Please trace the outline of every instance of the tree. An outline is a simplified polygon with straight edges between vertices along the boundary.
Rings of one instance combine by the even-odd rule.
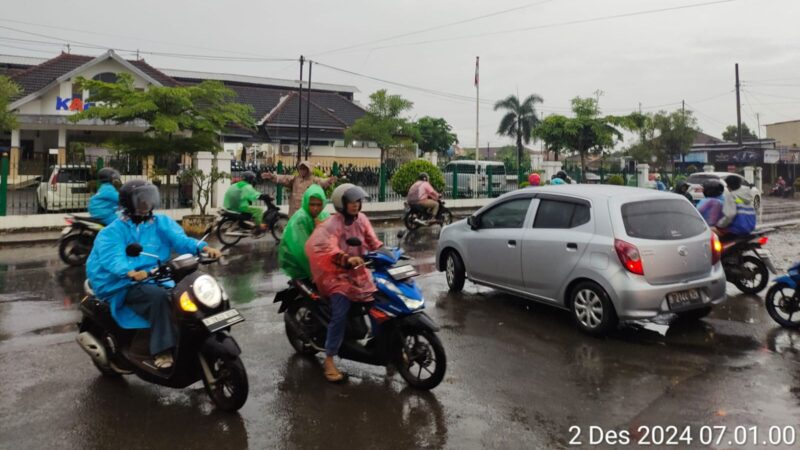
[[[735,125],[730,125],[723,131],[722,136],[723,140],[731,142],[738,142],[738,127]],[[742,123],[742,141],[751,141],[759,139],[749,128],[745,123]]]
[[[211,191],[218,181],[223,179],[230,178],[229,174],[218,170],[217,167],[212,167],[209,174],[199,169],[192,168],[183,172],[180,177],[181,181],[186,182],[190,182],[194,187],[196,206],[199,208],[201,216],[206,216],[206,211],[210,201]]]
[[[505,146],[497,151],[495,157],[496,160],[503,162],[507,173],[512,173],[514,168],[516,165],[516,148],[513,146]],[[530,152],[523,152],[521,163],[521,167],[524,172],[530,171],[531,165]]]
[[[536,94],[531,94],[524,101],[520,102],[516,95],[510,95],[506,98],[497,102],[494,106],[494,111],[503,110],[507,111],[503,117],[497,130],[497,134],[516,138],[517,156],[517,170],[520,171],[523,149],[523,143],[529,143],[532,136],[532,132],[536,125],[540,122],[536,114],[535,104],[543,101],[542,97]]]
[[[21,92],[21,88],[9,78],[5,76],[0,76],[0,132],[8,131],[17,128],[16,114],[13,112],[8,110],[8,106],[11,102],[11,99],[15,98]]]
[[[559,154],[569,148],[568,136],[566,134],[566,122],[570,119],[561,115],[550,115],[540,122],[533,130],[533,137],[540,139],[544,142],[546,150],[554,153],[556,160],[558,160]]]
[[[446,154],[452,144],[458,142],[456,135],[452,132],[452,128],[445,119],[426,116],[417,121],[416,127],[420,135],[419,147],[424,151],[434,151],[441,155]]]
[[[148,127],[145,134],[120,135],[112,140],[111,144],[118,149],[145,154],[170,154],[195,153],[199,151],[220,151],[221,147],[219,135],[226,126],[236,126],[255,129],[255,123],[252,117],[252,107],[234,102],[236,93],[218,81],[205,81],[195,86],[151,86],[144,91],[135,87],[133,78],[130,74],[120,73],[115,84],[79,77],[75,80],[80,89],[89,90],[92,107],[70,116],[69,120],[75,122],[86,119],[97,119],[121,124],[143,121]]]
[[[412,122],[400,115],[413,108],[413,103],[397,95],[389,95],[386,90],[379,90],[370,95],[370,104],[365,115],[358,119],[344,134],[347,141],[359,140],[375,142],[381,151],[381,164],[385,159],[385,152],[391,148],[399,146],[409,139],[418,142],[420,138],[419,132]]]
[[[695,137],[697,126],[697,121],[690,110],[676,110],[669,114],[662,110],[653,116],[653,125],[658,135],[655,139],[658,149],[665,159],[673,163],[678,156],[684,157],[690,150]]]

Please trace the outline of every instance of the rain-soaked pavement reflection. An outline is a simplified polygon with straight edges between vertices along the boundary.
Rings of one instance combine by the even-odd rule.
[[[220,281],[247,320],[232,331],[241,345],[250,383],[250,399],[238,414],[216,413],[201,384],[180,390],[158,387],[132,377],[115,380],[103,379],[74,341],[77,306],[83,296],[84,269],[62,266],[52,245],[0,250],[0,413],[0,447],[5,448],[346,448],[547,448],[568,446],[571,425],[634,430],[638,425],[747,426],[795,425],[800,423],[800,332],[781,329],[770,320],[759,297],[740,295],[729,286],[730,300],[701,322],[673,324],[664,335],[634,326],[624,327],[605,339],[590,338],[578,332],[565,312],[469,284],[462,294],[449,295],[443,275],[434,270],[434,253],[437,229],[425,229],[398,239],[398,228],[386,227],[378,231],[388,246],[400,243],[416,260],[429,314],[443,327],[440,335],[448,356],[448,372],[442,384],[431,393],[409,389],[398,375],[384,368],[343,361],[349,382],[330,386],[321,375],[320,359],[296,356],[286,340],[282,318],[273,304],[274,294],[288,282],[277,268],[276,248],[270,240],[244,241],[230,251],[222,263],[207,267]],[[793,261],[793,231],[772,237],[777,261]]]

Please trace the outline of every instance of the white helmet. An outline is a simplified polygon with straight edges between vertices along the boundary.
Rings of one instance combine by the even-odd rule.
[[[368,194],[360,187],[349,183],[338,186],[332,193],[331,200],[336,211],[346,215],[345,204],[358,201],[362,201],[369,198]]]

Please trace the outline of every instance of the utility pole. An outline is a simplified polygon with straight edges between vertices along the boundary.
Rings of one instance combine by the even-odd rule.
[[[479,57],[476,55],[475,81],[476,95],[476,135],[475,158],[475,166],[474,171],[475,175],[474,180],[474,194],[475,198],[478,198],[478,171],[479,149],[479,77]]]
[[[309,85],[307,91],[307,106],[306,110],[307,114],[306,119],[306,129],[305,152],[305,160],[308,160],[309,156],[310,146],[310,125],[311,103],[310,99],[311,95],[311,91],[312,69],[313,62],[310,60],[308,61],[309,65],[308,69],[309,71],[308,83]]]
[[[743,141],[742,136],[741,109],[740,98],[740,90],[739,69],[738,62],[735,65],[735,80],[736,98],[737,118],[738,140],[738,145],[742,146]]]
[[[760,113],[756,113],[757,123],[758,128],[757,135],[757,136],[760,142],[761,139],[760,134]]]
[[[303,68],[305,59],[303,55],[301,55],[299,60],[300,64],[300,79],[299,84],[298,107],[298,132],[297,155],[297,165],[299,165],[301,161],[302,149],[302,103],[303,81]]]

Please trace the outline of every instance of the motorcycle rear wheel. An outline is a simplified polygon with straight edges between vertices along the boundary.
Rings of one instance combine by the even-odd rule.
[[[772,319],[783,327],[795,329],[800,327],[800,303],[794,298],[797,294],[790,286],[784,283],[777,283],[769,289],[766,296],[765,303],[767,311]],[[784,317],[781,313],[788,315],[788,317]]]
[[[760,258],[750,255],[742,257],[742,263],[739,270],[751,270],[752,278],[743,279],[742,277],[736,277],[730,281],[743,293],[754,295],[762,291],[767,285],[769,281],[769,272],[765,264]]]
[[[205,389],[209,396],[218,408],[224,411],[236,411],[242,407],[247,400],[249,389],[247,374],[241,359],[238,357],[219,357],[206,360],[212,373],[217,382],[212,386],[204,374],[203,381]]]
[[[90,238],[81,234],[76,233],[67,236],[62,239],[59,245],[59,255],[63,262],[72,266],[79,266],[84,265],[91,251],[93,244],[93,240]]]
[[[412,231],[417,229],[420,225],[416,222],[417,218],[417,214],[413,212],[409,212],[403,217],[404,224],[408,230]]]
[[[221,220],[217,226],[216,234],[218,238],[221,243],[227,246],[232,246],[237,244],[242,238],[242,236],[234,236],[226,234],[231,230],[236,227],[237,221],[233,219],[227,218]]]
[[[438,386],[443,379],[446,371],[446,355],[442,344],[437,335],[433,331],[413,329],[400,331],[401,337],[396,353],[395,364],[402,377],[410,386],[420,389],[429,390]],[[432,363],[434,368],[430,370]]]

